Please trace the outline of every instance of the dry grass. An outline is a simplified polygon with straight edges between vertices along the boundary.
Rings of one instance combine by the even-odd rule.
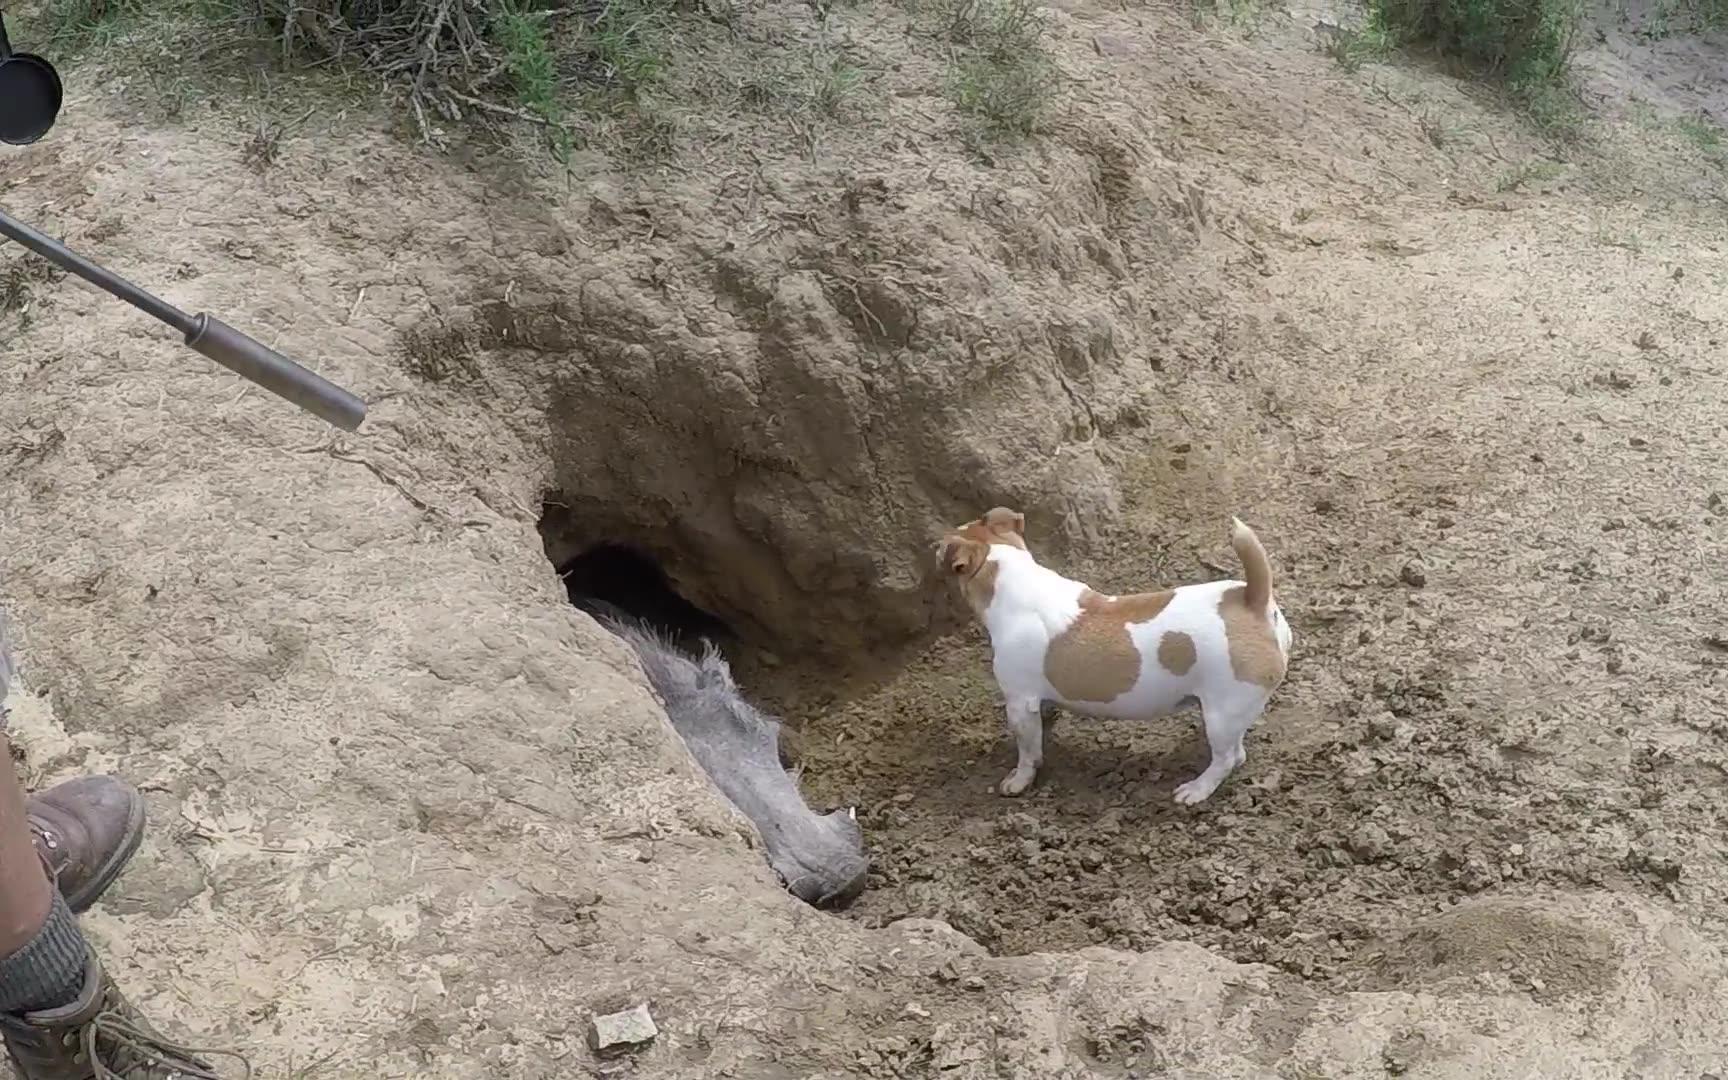
[[[17,315],[19,331],[29,328],[32,317],[32,305],[38,287],[56,283],[66,276],[64,271],[36,254],[27,252],[6,261],[0,272],[0,316]]]
[[[110,44],[104,62],[132,67],[132,55],[160,55],[204,38],[221,42],[212,57],[235,77],[273,103],[251,122],[243,160],[257,172],[274,167],[299,104],[278,108],[271,77],[287,81],[320,69],[353,91],[387,93],[421,142],[441,146],[466,129],[530,126],[560,162],[578,148],[593,148],[628,164],[668,163],[704,138],[728,138],[729,113],[783,118],[805,155],[816,155],[834,126],[859,122],[872,111],[872,89],[886,65],[857,44],[845,26],[860,16],[848,0],[810,0],[806,24],[786,37],[748,34],[758,14],[733,0],[580,0],[571,6],[546,0],[175,0],[145,12],[142,0],[46,0],[43,18],[85,41]],[[1046,14],[1034,0],[930,0],[912,16],[912,48],[945,56],[944,89],[964,117],[962,136],[969,145],[1034,135],[1059,89],[1059,73],[1045,42]],[[142,67],[169,120],[182,114],[190,100],[211,95],[215,68],[205,61],[187,72],[159,63]]]

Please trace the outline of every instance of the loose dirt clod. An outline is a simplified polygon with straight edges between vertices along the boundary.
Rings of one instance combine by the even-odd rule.
[[[593,1018],[590,1023],[589,1040],[591,1047],[600,1052],[620,1052],[645,1045],[657,1037],[658,1031],[645,1002],[629,1010]]]

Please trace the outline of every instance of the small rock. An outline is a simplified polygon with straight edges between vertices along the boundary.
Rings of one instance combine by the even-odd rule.
[[[1245,902],[1239,901],[1229,905],[1222,914],[1221,921],[1224,926],[1229,929],[1238,929],[1244,926],[1249,922],[1251,917],[1249,909]]]
[[[1652,850],[1645,848],[1633,848],[1627,855],[1625,862],[1629,869],[1648,872],[1664,882],[1672,884],[1679,882],[1683,874],[1684,866],[1680,859],[1667,852]]]
[[[1352,854],[1366,861],[1372,861],[1383,858],[1392,851],[1392,840],[1386,831],[1378,825],[1369,823],[1358,827],[1350,836],[1347,843]]]
[[[914,795],[909,792],[901,792],[894,795],[892,801],[898,805],[905,805],[911,803],[914,799]]]
[[[911,1002],[906,1005],[904,1009],[904,1014],[909,1017],[916,1019],[929,1019],[931,1015],[928,1009],[915,1002]]]
[[[1400,578],[1403,583],[1414,588],[1423,588],[1426,583],[1426,577],[1424,571],[1414,563],[1406,563],[1400,573]]]
[[[1102,56],[1125,56],[1132,55],[1136,50],[1134,43],[1128,38],[1110,34],[1100,33],[1094,35],[1093,44],[1097,53]]]
[[[622,1050],[650,1042],[657,1036],[658,1030],[649,1012],[647,1004],[643,1003],[630,1010],[593,1018],[590,1023],[589,1040],[591,1047],[597,1051]]]
[[[975,975],[969,975],[962,982],[962,986],[969,991],[980,991],[984,989],[985,983],[982,977]]]

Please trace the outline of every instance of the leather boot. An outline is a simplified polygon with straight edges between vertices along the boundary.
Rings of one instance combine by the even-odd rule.
[[[0,1013],[0,1035],[21,1080],[221,1080],[209,1063],[194,1055],[215,1052],[239,1060],[247,1077],[251,1072],[240,1057],[227,1051],[198,1051],[169,1042],[156,1033],[119,992],[92,953],[87,966],[84,987],[78,998],[66,1007],[14,1016]]]
[[[145,802],[133,786],[111,775],[74,778],[31,796],[27,801],[27,813],[38,852],[69,908],[76,914],[88,909],[119,875],[141,843],[145,825]]]

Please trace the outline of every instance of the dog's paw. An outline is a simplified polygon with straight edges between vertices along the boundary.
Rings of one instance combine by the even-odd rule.
[[[1177,787],[1174,793],[1174,799],[1177,804],[1184,805],[1193,805],[1203,802],[1214,792],[1216,785],[1206,783],[1203,778],[1197,778]]]
[[[1020,795],[1030,786],[1035,775],[1034,770],[1026,770],[1016,769],[999,784],[999,791],[1001,795],[1008,797],[1015,797]]]

